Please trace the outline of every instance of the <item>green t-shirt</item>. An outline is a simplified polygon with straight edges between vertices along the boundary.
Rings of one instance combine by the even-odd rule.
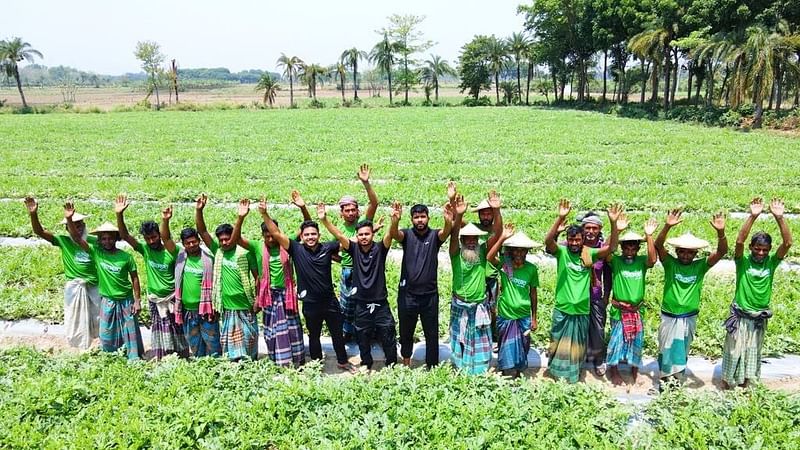
[[[90,253],[95,263],[98,276],[98,290],[101,296],[110,300],[122,300],[132,297],[132,284],[130,280],[130,273],[136,272],[137,268],[133,257],[130,253],[121,250],[117,250],[113,252],[108,252],[104,250],[98,245],[90,245]]]
[[[85,251],[68,236],[64,235],[53,235],[53,245],[60,248],[65,278],[68,280],[81,279],[90,285],[98,285],[98,280],[97,273],[95,265],[90,254]],[[91,235],[86,238],[90,245],[96,245],[97,239],[95,236]]]
[[[531,316],[530,290],[539,286],[538,270],[537,266],[527,261],[519,268],[513,269],[512,277],[509,279],[508,275],[500,267],[496,266],[495,267],[500,275],[501,293],[498,300],[497,311],[499,316],[508,320],[514,320]]]
[[[736,274],[736,281],[735,302],[743,310],[752,312],[767,309],[771,299],[774,277],[774,273],[781,261],[773,252],[760,264],[753,261],[749,255],[739,258],[735,258]]]
[[[628,264],[623,257],[619,255],[613,255],[611,260],[612,282],[612,286],[613,298],[620,302],[633,305],[637,305],[643,301],[645,293],[645,277],[647,269],[647,255],[638,255]],[[620,310],[611,305],[610,312],[611,319],[620,320],[621,316]]]
[[[280,247],[276,245],[274,248],[269,248],[269,253],[270,257],[269,264],[270,286],[273,288],[284,288],[285,284],[283,267],[280,260]],[[249,243],[249,249],[256,262],[259,276],[263,277],[263,242],[251,240]]]
[[[357,232],[356,226],[361,220],[361,216],[354,221],[353,225],[344,224],[341,230],[344,236],[352,240],[356,236]],[[341,259],[340,263],[342,267],[352,267],[353,263],[352,256],[347,252],[342,251],[340,254]]]
[[[491,264],[486,264],[486,278],[499,278],[499,269]],[[489,229],[489,233],[478,237],[479,242],[485,252],[488,254],[488,240],[492,237],[493,233]],[[482,229],[479,225],[479,223],[475,223],[475,225]],[[502,255],[498,255],[498,257],[502,257]]]
[[[671,254],[662,263],[664,270],[664,292],[662,306],[662,310],[675,315],[687,314],[698,311],[703,283],[705,275],[710,268],[706,258],[698,259],[687,265],[682,264]]]
[[[584,266],[581,257],[581,253],[573,254],[566,246],[558,245],[555,256],[557,260],[557,276],[555,308],[564,313],[572,315],[589,315],[589,302],[591,274],[591,268]],[[594,248],[587,248],[592,263],[596,262],[599,250]]]
[[[453,292],[460,297],[466,302],[473,303],[480,302],[486,298],[486,255],[485,246],[479,246],[479,260],[474,263],[468,263],[463,260],[460,251],[455,255],[450,256],[452,271],[452,284]]]
[[[175,284],[174,273],[175,263],[178,251],[170,252],[163,248],[157,251],[152,249],[147,245],[139,242],[138,246],[133,249],[143,256],[147,277],[147,289],[150,294],[160,297],[165,297],[171,295],[174,291]]]
[[[183,309],[191,311],[198,311],[201,298],[201,290],[203,270],[202,258],[199,254],[198,256],[187,256],[186,262],[183,273],[181,285],[181,289]]]
[[[225,310],[247,310],[251,309],[239,272],[236,252],[237,246],[232,249],[227,251],[223,251],[222,256],[221,286],[220,291],[222,299],[222,305]],[[247,256],[249,266],[249,270],[257,270],[256,256],[249,249]],[[213,254],[216,254],[220,247],[218,241],[213,239],[211,249]]]

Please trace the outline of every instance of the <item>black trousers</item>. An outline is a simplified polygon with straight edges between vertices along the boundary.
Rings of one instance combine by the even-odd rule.
[[[426,345],[426,364],[429,368],[437,365],[439,361],[438,332],[438,315],[439,299],[438,292],[425,295],[416,295],[408,293],[405,289],[399,289],[398,294],[398,311],[401,354],[403,358],[410,358],[412,354],[414,333],[418,318],[421,322]]]
[[[365,303],[358,301],[355,308],[355,326],[362,364],[371,370],[373,363],[371,352],[371,341],[376,338],[381,344],[384,352],[387,366],[397,363],[397,347],[395,321],[388,303],[384,302],[378,303]]]
[[[303,313],[309,336],[309,352],[311,359],[321,359],[323,358],[320,340],[323,322],[327,325],[336,355],[338,364],[344,364],[348,362],[343,335],[343,317],[337,300],[335,298],[316,302],[303,302]]]

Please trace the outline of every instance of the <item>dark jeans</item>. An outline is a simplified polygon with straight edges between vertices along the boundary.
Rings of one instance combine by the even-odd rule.
[[[323,322],[327,325],[332,341],[337,358],[338,364],[344,364],[348,362],[342,330],[343,322],[343,317],[337,300],[335,298],[316,302],[304,302],[302,309],[309,336],[309,352],[311,359],[323,359],[320,338]]]
[[[373,363],[371,352],[371,343],[374,337],[380,342],[385,355],[386,367],[397,363],[397,347],[395,321],[388,303],[363,303],[359,301],[355,308],[355,327],[362,364],[371,370]],[[370,313],[370,305],[374,305]]]
[[[398,292],[398,312],[400,335],[401,354],[403,358],[410,358],[413,350],[413,339],[418,317],[421,322],[426,344],[426,364],[429,368],[438,364],[439,360],[438,333],[438,312],[439,300],[438,293],[423,295],[415,295],[408,293],[401,288]]]

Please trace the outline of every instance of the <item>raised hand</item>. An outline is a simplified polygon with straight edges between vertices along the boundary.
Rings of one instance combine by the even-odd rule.
[[[775,218],[775,219],[779,219],[783,217],[785,210],[785,206],[783,200],[779,198],[773,198],[770,203],[770,211]]]
[[[317,211],[317,216],[319,220],[324,220],[326,217],[326,208],[324,204],[325,203],[319,202],[316,209]]]
[[[757,217],[763,212],[764,206],[763,199],[760,197],[754,197],[750,203],[750,215],[753,217]]]
[[[501,236],[504,241],[514,235],[515,231],[515,226],[511,223],[505,223],[503,229],[502,234]]]
[[[565,231],[567,227],[567,226],[566,222],[562,222],[557,228],[557,234],[559,235]]]
[[[36,214],[38,211],[38,204],[36,200],[32,197],[30,196],[26,196],[23,201],[27,209],[30,214]]]
[[[374,230],[378,230],[382,228],[384,225],[385,219],[385,215],[384,217],[383,215],[379,217],[377,221],[373,222],[373,228]]]
[[[395,201],[392,204],[391,220],[395,221],[399,221],[401,217],[402,213],[402,206],[399,202]]]
[[[195,204],[196,210],[202,211],[206,205],[207,203],[208,198],[206,194],[202,193],[197,197],[196,202],[196,206]]]
[[[260,200],[258,206],[259,213],[263,215],[267,213],[267,204],[266,197],[262,195]],[[293,195],[295,191],[293,191]]]
[[[620,213],[616,221],[617,227],[618,230],[621,231],[625,230],[629,225],[630,221],[626,214],[624,212]]]
[[[722,212],[717,212],[711,219],[710,223],[713,228],[718,231],[724,231],[725,227],[725,214]]]
[[[250,210],[250,200],[246,198],[244,198],[239,201],[237,209],[237,213],[239,217],[246,217]]]
[[[368,165],[366,164],[362,164],[359,169],[358,176],[359,179],[363,182],[368,182],[369,180],[370,173],[370,169]]]
[[[675,208],[677,209],[670,210],[667,215],[665,222],[665,226],[671,227],[675,226],[679,224],[683,221],[682,214],[682,208]]]
[[[610,222],[614,223],[618,221],[619,217],[623,214],[624,208],[619,203],[613,203],[607,211],[608,219],[609,217]]]
[[[292,190],[291,193],[291,200],[293,204],[299,208],[302,208],[306,206],[306,203],[297,190]]]
[[[124,212],[127,208],[129,204],[127,200],[127,196],[125,193],[121,193],[116,197],[114,210],[116,214],[120,214]]]
[[[172,205],[168,205],[167,207],[162,210],[162,219],[166,221],[172,220],[171,219],[173,215],[173,210]]]
[[[501,202],[500,197],[498,194],[495,190],[491,190],[488,195],[488,202],[491,208],[495,209],[499,209],[501,205]]]
[[[454,219],[454,215],[455,213],[452,204],[448,202],[443,207],[443,213],[445,220],[452,222]]]
[[[462,216],[466,212],[467,206],[463,195],[462,194],[458,194],[455,198],[455,213]]]
[[[559,217],[564,218],[569,214],[571,210],[571,206],[569,200],[565,199],[561,199],[559,202],[558,209],[558,213]]]
[[[648,220],[645,224],[644,229],[645,235],[650,236],[654,235],[653,234],[656,230],[658,226],[656,219],[651,217]]]
[[[64,205],[64,217],[67,219],[71,219],[73,216],[75,212],[75,207],[73,202],[71,201],[67,201]]]
[[[457,192],[457,188],[455,182],[451,180],[450,182],[449,180],[446,186],[447,190],[447,198],[451,201],[453,201],[456,196]]]

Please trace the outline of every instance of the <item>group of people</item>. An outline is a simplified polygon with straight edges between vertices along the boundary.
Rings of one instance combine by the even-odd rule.
[[[178,245],[170,234],[171,206],[163,209],[159,224],[148,220],[140,226],[141,240],[129,233],[123,216],[129,205],[125,194],[115,200],[116,225],[107,222],[87,233],[85,218],[70,202],[63,207],[67,235],[53,234],[40,224],[36,199],[25,198],[34,233],[60,248],[67,283],[65,289],[65,327],[70,344],[87,349],[98,335],[103,351],[125,350],[129,359],[144,357],[137,314],[143,306],[136,264],[131,254],[118,248],[117,241],[125,241],[143,257],[147,275],[147,301],[151,322],[152,352],[157,359],[173,352],[183,357],[221,356],[234,360],[258,358],[259,312],[269,359],[282,366],[301,366],[306,358],[302,322],[308,333],[308,355],[313,359],[323,358],[320,340],[323,324],[327,326],[340,370],[353,371],[344,346],[350,338],[357,341],[363,366],[372,369],[371,344],[377,340],[384,350],[386,366],[398,363],[396,320],[388,302],[385,270],[393,240],[403,249],[397,301],[401,363],[410,365],[417,321],[421,322],[428,368],[439,363],[438,315],[439,311],[438,250],[447,240],[452,276],[450,307],[450,344],[452,364],[468,374],[486,373],[496,350],[498,369],[508,376],[519,376],[527,367],[532,332],[537,329],[539,269],[526,258],[530,250],[541,246],[511,224],[503,224],[500,197],[493,191],[473,209],[479,221],[466,223],[467,202],[453,182],[448,183],[442,229],[429,228],[429,209],[421,203],[410,207],[411,228],[399,229],[403,206],[393,202],[388,229],[376,240],[383,221],[373,222],[380,201],[369,181],[370,168],[363,164],[357,173],[370,201],[363,217],[356,198],[344,195],[339,202],[341,229],[329,220],[325,204],[317,204],[315,221],[298,191],[292,191],[292,202],[304,215],[298,232],[286,233],[270,215],[265,198],[258,203],[262,241],[244,239],[241,231],[251,206],[248,199],[239,200],[235,224],[222,223],[210,234],[203,217],[208,198],[200,194],[195,206],[195,227],[181,230]],[[670,230],[682,222],[682,210],[670,210],[656,239],[652,238],[659,225],[652,218],[643,225],[644,236],[629,230],[629,221],[621,205],[612,205],[606,213],[611,229],[607,240],[603,235],[604,219],[591,211],[569,224],[570,203],[563,199],[558,206],[558,216],[543,240],[544,250],[556,258],[556,282],[548,370],[552,377],[577,383],[583,363],[589,360],[600,377],[607,372],[614,385],[624,383],[618,367],[622,362],[630,365],[634,383],[641,365],[644,339],[643,310],[646,272],[660,260],[665,272],[658,337],[660,377],[682,379],[696,327],[704,276],[728,251],[723,214],[715,214],[710,222],[717,234],[717,247],[706,257],[698,258],[698,252],[710,244],[688,233],[668,239]],[[758,378],[775,270],[791,245],[791,234],[783,217],[784,203],[776,198],[768,206],[780,229],[782,241],[774,252],[770,235],[759,231],[751,237],[747,256],[744,248],[754,222],[765,208],[762,198],[755,198],[735,244],[736,283],[723,351],[723,382],[728,386],[744,386]],[[337,297],[332,273],[334,260],[342,265]],[[324,227],[336,240],[321,242],[320,226]],[[606,336],[607,314],[610,318],[610,336]],[[675,255],[668,253],[666,243],[674,247]]]

